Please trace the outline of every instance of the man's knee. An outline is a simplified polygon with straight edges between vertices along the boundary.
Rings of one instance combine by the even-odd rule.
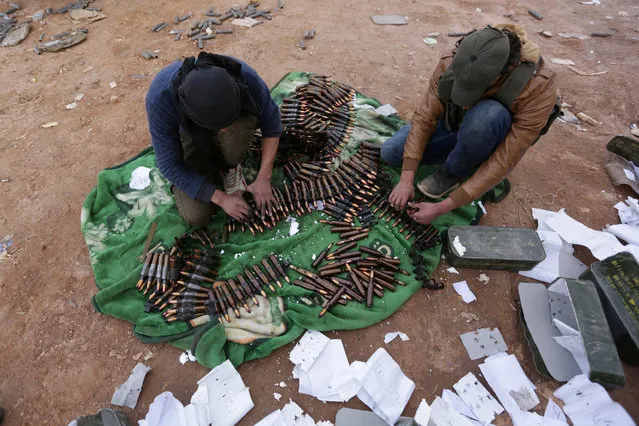
[[[176,188],[172,188],[178,212],[183,219],[191,226],[196,227],[202,227],[208,225],[211,219],[213,212],[213,206],[197,200],[192,199],[182,191]]]
[[[396,158],[396,154],[391,144],[390,145],[391,140],[390,139],[382,144],[380,151],[380,156],[383,161],[387,164],[396,167],[395,163],[397,162]]]
[[[390,138],[383,143],[381,147],[380,154],[381,159],[387,164],[393,167],[399,167],[402,165],[403,159],[404,146],[410,129],[410,125],[405,125]]]
[[[495,100],[488,99],[480,101],[469,110],[464,120],[465,130],[477,132],[484,132],[496,128],[502,131],[510,128],[512,121],[512,117],[510,111],[502,104]]]

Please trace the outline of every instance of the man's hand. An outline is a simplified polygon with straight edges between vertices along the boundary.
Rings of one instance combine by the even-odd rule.
[[[440,216],[451,211],[456,207],[450,198],[441,202],[435,203],[424,202],[420,203],[408,203],[409,208],[414,210],[408,213],[413,220],[421,224],[427,224],[431,223]]]
[[[399,211],[403,210],[403,209],[408,201],[413,199],[415,194],[414,189],[413,182],[400,179],[399,183],[395,187],[389,197],[389,202],[393,208]]]
[[[230,216],[239,221],[245,221],[249,216],[249,207],[242,197],[240,193],[229,195],[220,190],[215,190],[211,201],[219,206]]]
[[[247,187],[247,190],[253,194],[257,207],[261,214],[263,215],[267,209],[270,209],[275,200],[270,180],[266,179],[262,179],[258,177],[258,178]]]

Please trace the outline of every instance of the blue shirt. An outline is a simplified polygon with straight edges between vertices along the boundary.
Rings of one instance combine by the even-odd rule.
[[[207,182],[204,176],[191,169],[185,164],[180,139],[180,122],[172,91],[172,82],[183,62],[178,61],[160,70],[153,80],[146,97],[146,107],[150,132],[156,157],[156,163],[162,175],[178,188],[187,193],[189,197],[203,201],[209,202],[216,188],[211,182]],[[271,97],[268,87],[255,70],[240,60],[241,73],[252,97],[258,108],[258,124],[261,129],[263,137],[279,137],[282,132],[282,127],[279,109]]]

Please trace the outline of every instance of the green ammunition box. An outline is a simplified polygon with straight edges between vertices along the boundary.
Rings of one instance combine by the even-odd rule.
[[[443,238],[445,246],[445,256],[448,263],[453,266],[460,267],[513,270],[529,270],[545,259],[546,255],[539,236],[534,230],[523,228],[509,228],[478,226],[452,226],[444,234]]]
[[[580,278],[589,280],[595,283],[611,329],[613,337],[622,359],[629,364],[639,364],[639,265],[633,255],[626,252],[622,252],[601,261],[592,264],[589,270],[585,271]]]
[[[606,146],[607,150],[616,154],[620,156],[629,161],[633,162],[637,165],[639,165],[639,140],[625,136],[618,135],[614,137],[610,140]]]

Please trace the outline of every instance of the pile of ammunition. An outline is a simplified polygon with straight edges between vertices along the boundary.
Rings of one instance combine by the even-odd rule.
[[[436,228],[429,224],[426,225],[420,224],[412,219],[406,210],[400,212],[394,209],[386,199],[383,199],[372,212],[379,213],[379,220],[387,216],[385,223],[392,223],[391,228],[398,228],[399,233],[404,234],[406,240],[415,237],[412,244],[415,251],[424,251],[437,245],[440,241],[440,237],[439,232]]]
[[[280,109],[285,132],[289,131],[299,139],[303,145],[308,139],[313,140],[316,134],[326,134],[327,138],[326,146],[322,147],[326,152],[331,152],[334,156],[339,154],[348,141],[354,127],[355,117],[354,108],[350,102],[355,99],[356,92],[352,87],[329,80],[327,76],[314,75],[309,78],[309,82],[296,88],[295,94],[284,99]]]
[[[379,169],[379,147],[363,143],[356,154],[341,163],[335,171],[331,172],[326,161],[304,162],[291,161],[283,166],[290,183],[285,183],[281,189],[274,187],[275,203],[273,208],[269,209],[265,215],[258,214],[252,199],[248,196],[247,201],[253,213],[247,221],[240,223],[229,217],[228,226],[229,233],[238,230],[243,232],[247,229],[254,235],[268,228],[273,228],[277,222],[292,214],[303,215],[323,206],[323,212],[336,220],[351,223],[357,217],[362,225],[370,228],[377,222],[369,206],[380,199],[388,191],[390,183],[388,176]]]
[[[176,245],[168,252],[162,249],[148,252],[136,288],[148,297],[145,307],[145,312],[163,312],[162,316],[167,322],[182,321],[189,321],[193,327],[212,321],[230,321],[229,310],[239,319],[243,308],[250,313],[250,302],[259,306],[259,300],[256,296],[267,297],[265,289],[275,292],[275,284],[282,289],[284,281],[291,282],[286,274],[287,262],[282,262],[273,253],[261,261],[262,269],[257,265],[253,265],[232,279],[220,280],[217,273],[220,263],[220,255],[212,250],[190,249],[185,247],[191,239],[211,248],[215,249],[214,235],[206,230],[202,229],[185,234],[176,240]]]
[[[445,287],[443,282],[436,282],[433,278],[428,279],[429,273],[427,269],[426,269],[424,256],[414,249],[409,252],[413,269],[413,273],[416,279],[422,283],[422,287],[432,290],[440,290]]]
[[[332,243],[321,252],[312,263],[313,268],[319,268],[317,274],[291,265],[291,268],[300,274],[303,278],[293,281],[295,285],[322,295],[326,300],[319,315],[321,317],[334,306],[338,303],[343,304],[353,300],[360,303],[365,303],[368,308],[373,307],[374,295],[381,299],[386,291],[394,292],[399,284],[404,287],[404,283],[396,278],[395,273],[410,275],[399,267],[400,259],[389,257],[378,251],[365,246],[356,247],[359,237],[351,237],[336,243]],[[365,235],[360,229],[346,232],[358,232],[357,236]],[[338,247],[335,251],[329,252],[334,245]],[[339,227],[332,229],[339,233]],[[327,263],[320,267],[323,262]]]

